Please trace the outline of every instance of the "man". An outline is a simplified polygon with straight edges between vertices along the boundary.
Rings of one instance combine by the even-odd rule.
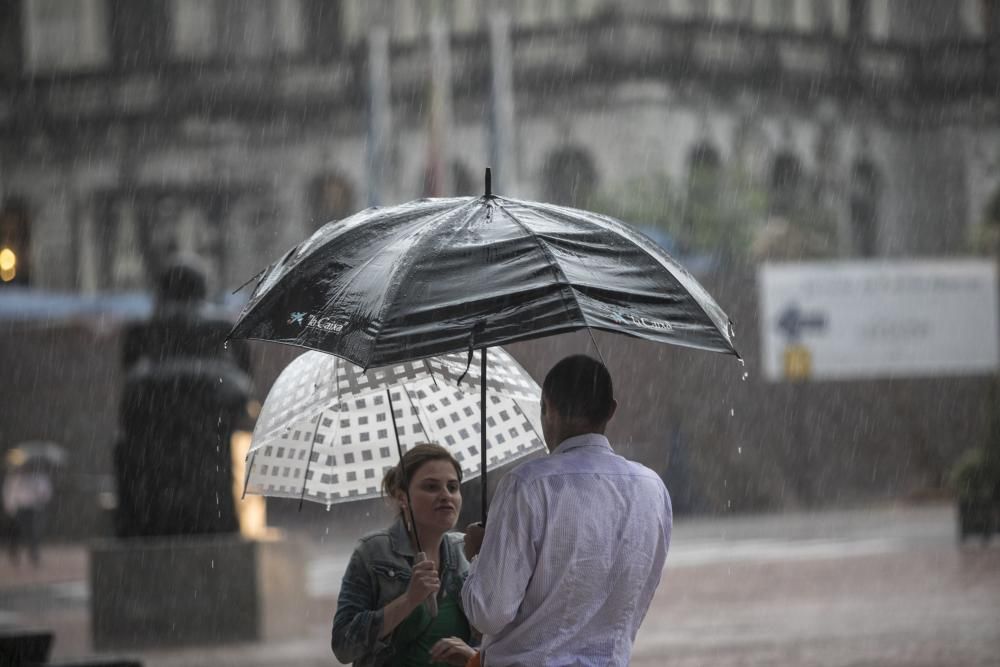
[[[604,365],[590,357],[579,355],[562,359],[546,376],[542,391],[542,422],[545,441],[552,455],[527,462],[509,473],[497,488],[486,529],[476,523],[467,528],[465,553],[473,561],[461,595],[469,621],[484,634],[481,661],[488,667],[563,665],[627,665],[636,634],[660,580],[669,544],[672,521],[671,501],[662,480],[647,468],[615,454],[603,432],[617,408],[610,376]]]

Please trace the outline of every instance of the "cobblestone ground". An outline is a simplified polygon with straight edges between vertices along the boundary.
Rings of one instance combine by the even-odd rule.
[[[989,546],[955,544],[953,512],[946,506],[767,516],[678,522],[665,576],[635,644],[633,666],[792,667],[957,667],[1000,666],[1000,540]],[[67,659],[90,655],[86,551],[80,547],[48,549],[42,570],[0,564],[0,625],[47,627],[55,631],[54,658]],[[349,546],[314,543],[309,566],[309,599],[302,602],[308,614],[301,638],[291,641],[134,653],[148,667],[303,665],[337,665],[328,649],[329,625]]]
[[[757,563],[731,563],[668,571],[637,639],[632,664],[724,667],[769,665],[955,667],[1000,665],[1000,549],[938,547],[904,552],[828,560]]]

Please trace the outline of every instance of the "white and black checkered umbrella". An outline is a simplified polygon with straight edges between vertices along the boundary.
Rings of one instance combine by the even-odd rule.
[[[480,475],[481,366],[478,359],[470,365],[466,354],[448,355],[366,371],[338,357],[310,350],[297,358],[283,371],[270,390],[258,420],[248,458],[246,492],[268,496],[306,499],[326,504],[378,496],[384,471],[399,461],[393,414],[402,451],[422,442],[435,442],[448,448],[462,465],[465,480]],[[544,448],[540,420],[540,387],[506,351],[496,347],[488,357],[487,458],[490,470]]]

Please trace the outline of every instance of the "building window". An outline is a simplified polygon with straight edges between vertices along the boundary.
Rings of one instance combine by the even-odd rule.
[[[306,29],[306,47],[309,53],[320,59],[330,59],[339,54],[344,48],[343,32],[344,28],[342,0],[306,0],[303,7],[304,19],[303,23]]]
[[[212,57],[217,51],[218,46],[217,31],[217,20],[218,4],[217,0],[172,0],[173,11],[171,43],[173,54],[180,59],[204,59]]]
[[[207,269],[211,285],[218,285],[219,278],[225,274],[225,247],[221,221],[235,197],[235,192],[226,188],[205,185],[198,187],[145,187],[109,191],[95,197],[99,275],[98,280],[100,289],[133,290],[146,288],[173,255],[197,256]]]
[[[685,223],[689,231],[693,231],[695,221],[701,219],[704,210],[717,204],[719,195],[721,175],[721,159],[718,151],[710,143],[702,142],[693,147],[688,156],[688,170],[686,194]]]
[[[800,162],[796,156],[787,152],[777,154],[772,165],[770,183],[770,208],[772,213],[778,215],[787,215],[797,208],[800,202],[802,179],[802,171]]]
[[[346,178],[336,172],[323,174],[315,178],[310,188],[310,199],[312,206],[312,219],[316,229],[329,222],[347,217],[355,212],[355,199],[354,188]]]
[[[0,212],[0,287],[7,285],[28,285],[30,270],[30,216],[27,204],[23,199],[11,198],[5,202]]]
[[[169,29],[170,21],[167,0],[145,0],[140,3],[133,0],[109,0],[111,39],[115,64],[124,69],[148,68],[163,62],[169,53]]]
[[[869,5],[868,0],[848,0],[848,15],[847,24],[848,34],[855,39],[864,39],[868,36],[869,28]]]
[[[994,192],[987,205],[984,216],[984,223],[996,229],[1000,230],[1000,185]]]
[[[23,55],[22,44],[22,9],[20,3],[12,2],[0,2],[0,76],[12,80],[21,76]]]
[[[851,172],[849,196],[851,231],[854,248],[860,256],[869,257],[877,255],[877,232],[881,183],[876,167],[869,160],[861,160],[854,165]]]
[[[269,0],[218,0],[218,11],[217,18],[219,50],[223,56],[239,59],[267,59],[275,56],[300,53],[303,46],[302,6],[299,0],[284,0],[280,2]]]
[[[25,37],[24,44],[24,59],[26,70],[30,73],[50,73],[101,68],[109,63],[109,50],[107,6],[104,0],[26,0],[22,7]]]
[[[577,207],[583,207],[596,190],[598,178],[592,159],[584,149],[575,147],[559,148],[548,156],[543,169],[546,196],[552,203]]]

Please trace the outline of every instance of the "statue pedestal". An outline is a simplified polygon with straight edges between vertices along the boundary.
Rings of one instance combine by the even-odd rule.
[[[300,542],[285,539],[247,540],[237,535],[215,535],[207,536],[117,540],[95,543],[90,550],[91,628],[95,650],[145,648],[294,638],[301,635],[304,627],[305,575],[305,550]]]

